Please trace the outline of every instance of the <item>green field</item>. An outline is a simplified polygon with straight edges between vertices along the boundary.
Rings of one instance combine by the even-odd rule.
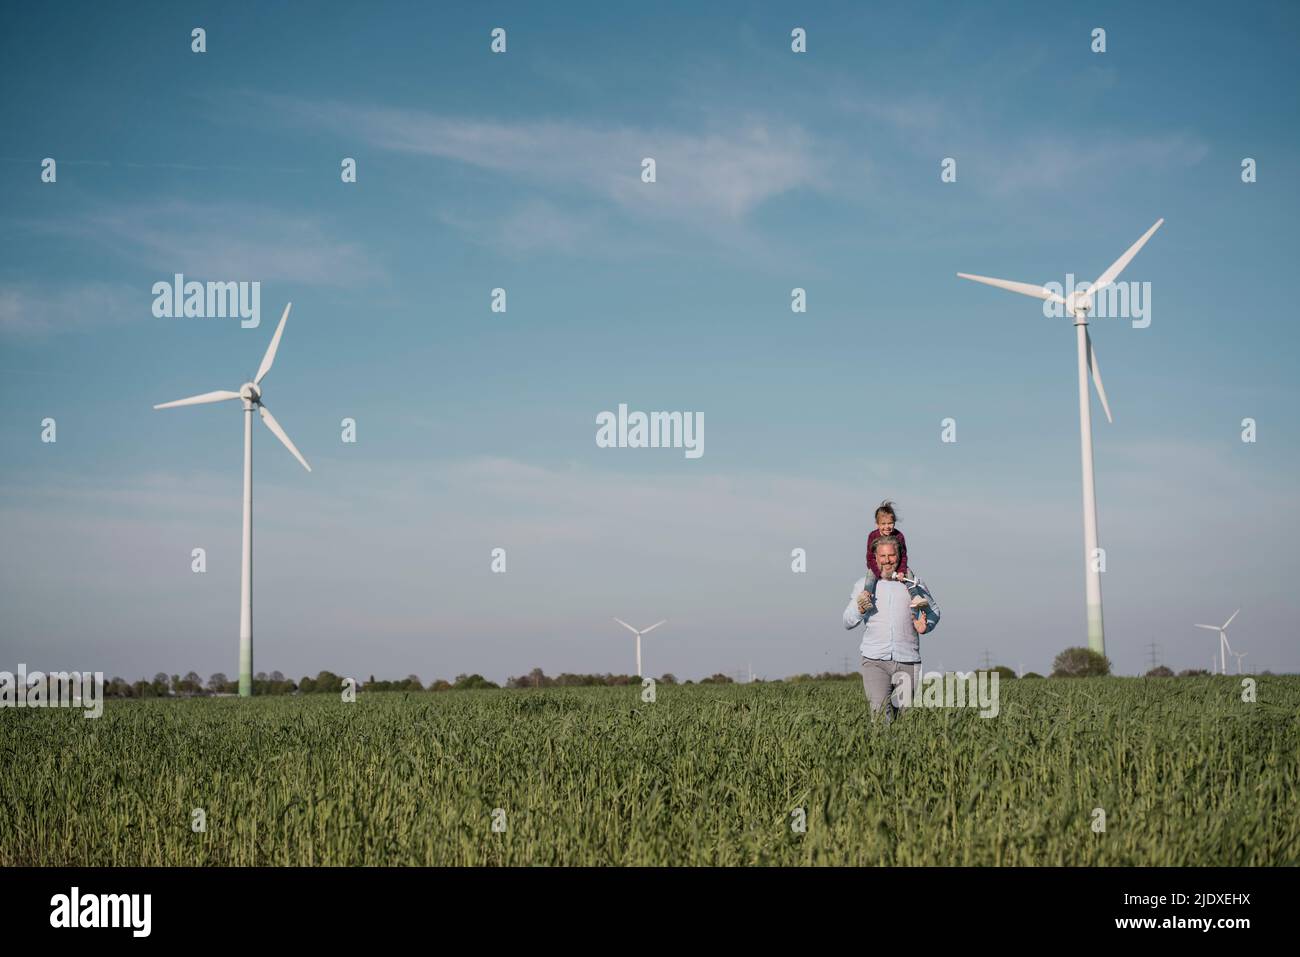
[[[359,695],[351,705],[330,694],[289,698],[109,701],[100,720],[63,710],[0,710],[0,865],[767,864],[1296,865],[1300,859],[1300,678],[1262,676],[1256,704],[1241,702],[1239,678],[1019,680],[1002,681],[1000,716],[982,720],[974,710],[915,710],[891,727],[870,724],[860,682],[664,687],[649,704],[635,687]],[[206,832],[190,828],[195,807],[206,813]],[[805,809],[806,832],[791,829],[795,808]],[[1105,810],[1105,832],[1095,834],[1093,808]],[[504,811],[504,832],[492,831],[494,808]]]

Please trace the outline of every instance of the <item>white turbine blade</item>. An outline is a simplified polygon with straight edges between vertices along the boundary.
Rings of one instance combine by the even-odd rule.
[[[1085,331],[1088,348],[1088,360],[1093,380],[1104,411],[1109,422],[1113,424],[1113,418],[1109,407],[1093,345],[1089,334]]]
[[[642,635],[646,634],[663,624],[666,623],[666,620],[661,620],[661,621],[645,629],[641,633]]]
[[[986,284],[1040,299],[1066,304],[1065,299],[1042,286],[1019,282],[961,273],[957,273],[958,277]]]
[[[210,403],[232,399],[237,399],[241,397],[239,392],[221,390],[202,394],[153,406],[154,409],[160,409]]]
[[[307,471],[311,472],[311,467],[292,442],[274,417],[265,406],[259,404],[259,414],[266,425],[297,459]]]
[[[1162,217],[1095,281],[1084,296],[1084,300],[1090,300],[1098,290],[1111,284],[1145,244],[1154,233],[1164,222]]]
[[[1217,631],[1221,630],[1219,626],[1216,626],[1201,624],[1195,624],[1194,627],[1202,628],[1204,629]]]
[[[1234,619],[1241,609],[1239,609],[1233,613],[1233,614],[1224,624],[1221,628],[1226,629],[1230,625],[1233,619]]]
[[[281,319],[266,352],[253,382],[258,385],[271,368],[281,339],[282,333],[292,304],[290,301],[286,306]]]
[[[627,623],[617,618],[612,619],[630,631],[635,634],[641,634],[637,630]]]

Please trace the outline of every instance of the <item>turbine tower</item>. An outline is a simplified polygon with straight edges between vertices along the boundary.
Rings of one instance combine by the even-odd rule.
[[[239,695],[243,697],[252,695],[253,655],[252,630],[252,411],[256,407],[263,422],[310,473],[311,467],[261,400],[260,383],[271,369],[291,307],[288,303],[255,377],[241,386],[239,391],[214,391],[153,406],[160,409],[210,403],[234,399],[242,400],[244,413],[243,519],[242,534]]]
[[[614,618],[615,621],[636,635],[636,675],[641,678],[642,674],[641,637],[643,636],[666,622],[666,620],[662,620],[653,625],[641,630],[636,629],[620,619]]]
[[[957,273],[960,277],[1037,298],[1062,304],[1073,318],[1076,331],[1083,498],[1085,586],[1088,639],[1091,650],[1104,654],[1104,632],[1099,564],[1096,560],[1098,541],[1090,403],[1088,380],[1090,374],[1108,421],[1113,422],[1087,326],[1087,315],[1092,308],[1095,293],[1111,284],[1163,223],[1162,217],[1088,288],[1074,290],[1067,299],[1043,286],[962,273]]]
[[[1233,654],[1226,636],[1226,628],[1241,610],[1237,609],[1222,626],[1216,626],[1196,623],[1195,627],[1218,632],[1220,637],[1220,674],[1227,674],[1226,667],[1226,654]]]

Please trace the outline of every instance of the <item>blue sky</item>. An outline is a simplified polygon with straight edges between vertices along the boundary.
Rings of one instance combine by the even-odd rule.
[[[646,672],[691,677],[748,667],[771,677],[840,666],[858,642],[839,625],[877,500],[897,499],[913,562],[933,587],[946,619],[924,647],[927,665],[965,668],[991,658],[1043,672],[1060,648],[1085,642],[1074,334],[1031,300],[956,279],[957,270],[1035,282],[1093,279],[1160,216],[1167,221],[1122,277],[1152,284],[1151,326],[1100,318],[1091,326],[1115,422],[1093,407],[1108,653],[1121,673],[1144,670],[1150,641],[1173,667],[1207,667],[1216,637],[1190,627],[1243,609],[1229,636],[1251,667],[1297,670],[1290,582],[1297,571],[1295,315],[1289,294],[1298,227],[1296,6],[1263,3],[1244,16],[1228,5],[820,4],[812,14],[781,5],[507,5],[439,9],[413,4],[230,7],[216,4],[71,5],[0,13],[4,140],[0,152],[0,539],[0,666],[82,668],[116,674],[236,671],[242,428],[236,404],[154,412],[152,404],[244,382],[256,368],[285,301],[295,304],[263,398],[315,468],[307,475],[264,428],[255,430],[255,636],[258,670],[435,676],[632,670],[632,641],[610,618],[670,622],[645,641]],[[261,282],[263,322],[153,317],[151,287],[180,271],[189,279]],[[618,407],[702,413],[706,451],[597,448],[595,415]],[[808,29],[808,54],[789,52],[792,27]],[[190,573],[191,548],[207,548],[208,573]],[[507,548],[507,574],[490,573],[492,548]],[[358,443],[340,442],[341,418],[357,419]],[[808,289],[808,313],[790,312],[793,287]],[[794,547],[808,549],[808,573],[790,573]],[[1258,183],[1241,183],[1242,157],[1257,159]],[[341,158],[357,159],[358,182],[340,182]],[[656,158],[658,182],[639,181],[643,156]],[[508,312],[489,311],[492,288],[507,289]],[[488,51],[496,26],[507,29],[508,53]],[[1258,420],[1258,442],[1240,441],[1242,418]],[[207,29],[207,53],[190,52],[193,27]],[[40,161],[57,159],[57,183],[41,183]],[[957,443],[939,441],[943,418],[957,419]],[[39,441],[44,417],[58,421],[58,442]],[[940,182],[942,158],[957,159],[957,182]],[[1089,50],[1096,26],[1107,29],[1107,52]]]

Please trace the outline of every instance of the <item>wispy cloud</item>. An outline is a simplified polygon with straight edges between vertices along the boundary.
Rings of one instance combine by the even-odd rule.
[[[607,233],[606,217],[595,214],[574,213],[546,199],[529,199],[503,217],[488,216],[442,207],[436,214],[439,221],[466,234],[474,241],[519,253],[542,251],[572,253],[582,248],[598,244]]]
[[[568,121],[532,120],[506,121],[473,119],[420,111],[303,100],[289,97],[263,97],[268,105],[303,124],[347,134],[379,149],[455,161],[515,177],[601,197],[628,212],[646,217],[702,223],[741,220],[769,199],[799,189],[825,187],[824,170],[812,138],[800,128],[755,117],[734,120],[728,128],[694,132],[624,126],[610,129]],[[646,156],[656,159],[657,184],[641,182],[641,162]]]
[[[1036,136],[1007,143],[994,155],[997,161],[986,181],[988,188],[996,194],[1003,195],[1041,190],[1106,186],[1108,180],[1124,172],[1128,174],[1166,171],[1172,167],[1189,167],[1200,163],[1208,153],[1208,146],[1198,138],[1184,133],[1133,136],[1118,132],[1099,132],[1095,134],[1075,129],[1064,136]]]
[[[137,289],[121,282],[94,282],[47,284],[27,282],[0,282],[0,336],[36,337],[67,332],[79,332],[95,326],[120,323],[149,316],[150,299],[143,294],[148,290]]]
[[[842,112],[858,115],[885,126],[894,131],[911,131],[917,133],[938,133],[953,119],[950,110],[941,99],[923,94],[911,93],[887,96],[876,93],[856,91],[843,91],[834,106]]]
[[[894,146],[932,166],[937,180],[940,160],[947,155],[957,158],[962,172],[959,181],[985,195],[1000,198],[1010,194],[1104,185],[1112,178],[1195,166],[1209,154],[1205,140],[1188,131],[1157,131],[1135,135],[1119,129],[1076,124],[1048,132],[1028,132],[1007,126],[1005,118],[982,108],[970,109],[936,97],[914,93],[885,95],[848,86],[836,93],[834,103],[841,113],[870,120],[876,144]]]
[[[109,247],[140,264],[157,271],[161,279],[179,271],[194,277],[228,280],[287,281],[330,286],[355,286],[382,277],[383,272],[360,243],[338,236],[323,219],[236,202],[215,204],[175,200],[161,202],[101,207],[75,219],[51,220],[34,228],[74,236]]]

